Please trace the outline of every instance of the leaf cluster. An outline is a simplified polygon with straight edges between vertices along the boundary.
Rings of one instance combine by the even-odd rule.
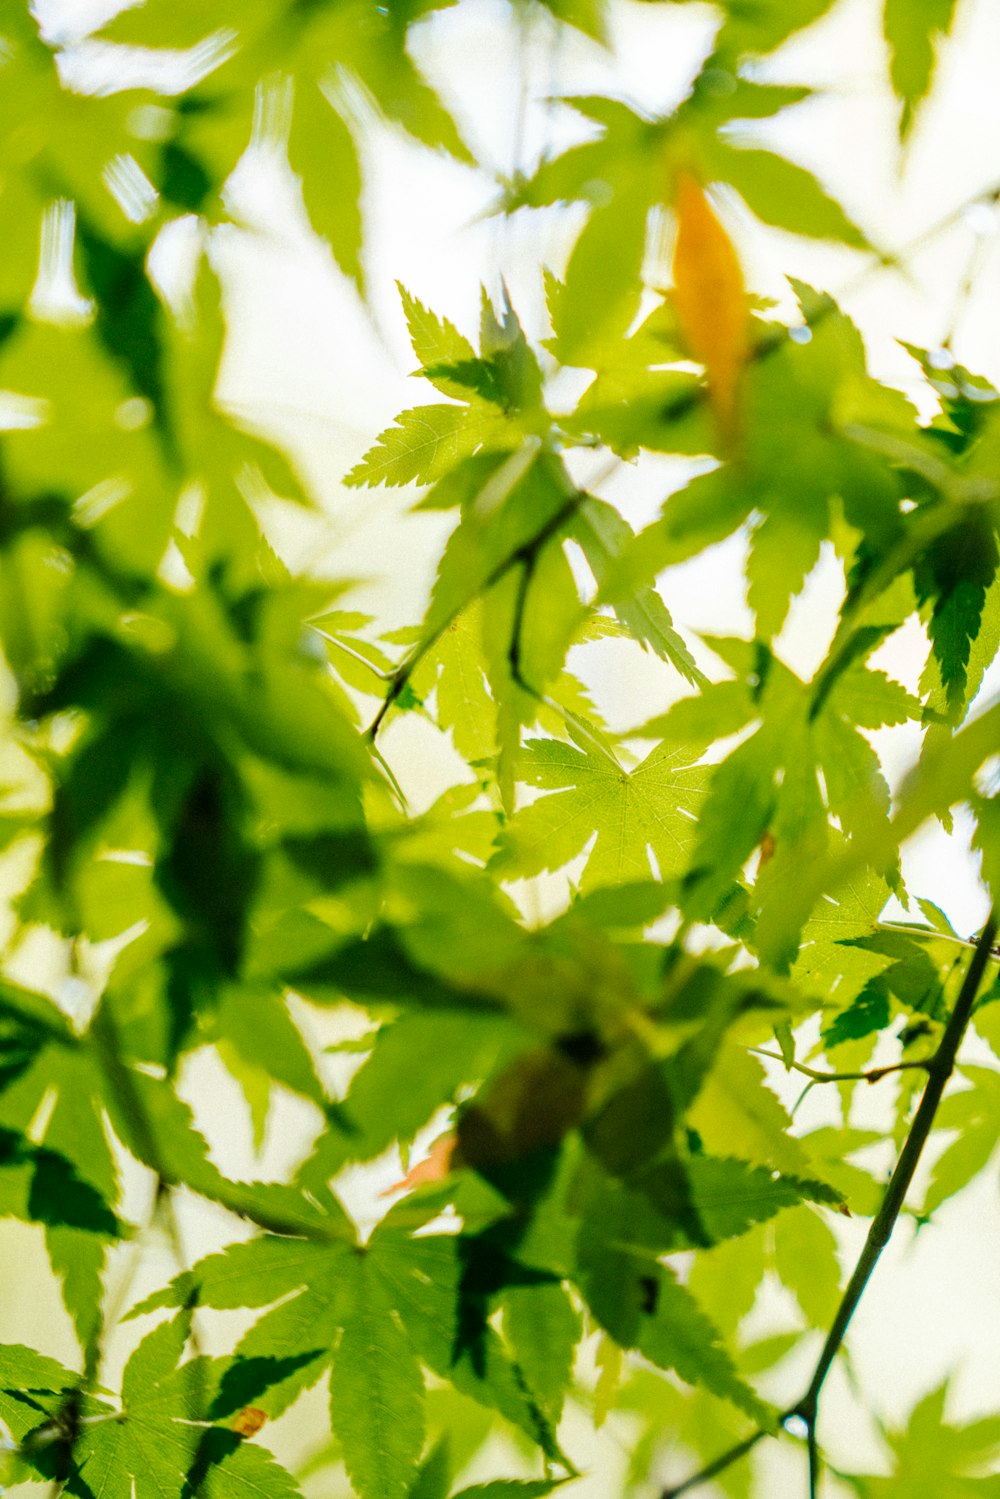
[[[285,1499],[320,1472],[362,1499],[536,1499],[579,1477],[578,1413],[631,1430],[629,1490],[647,1483],[674,1438],[697,1464],[729,1442],[742,1452],[805,1409],[814,1464],[817,1402],[790,1404],[782,1361],[843,1320],[837,1215],[896,1221],[854,1100],[876,1082],[890,1098],[887,1132],[905,1155],[945,1131],[917,1216],[921,1223],[991,1164],[1000,1110],[996,1069],[959,1057],[961,1086],[928,1112],[920,1084],[944,1087],[982,976],[975,1030],[998,1050],[997,955],[903,883],[900,846],[926,820],[969,806],[985,884],[1000,897],[998,798],[989,776],[1000,711],[977,696],[1000,642],[1000,398],[985,379],[910,347],[938,413],[931,421],[870,373],[861,334],[833,297],[794,281],[786,314],[748,292],[737,226],[742,205],[760,224],[870,253],[868,237],[809,171],[764,144],[759,123],[806,101],[808,88],[764,82],[757,62],[827,12],[825,0],[720,4],[710,54],[679,105],[655,118],[606,95],[565,98],[586,136],[495,187],[498,214],[574,205],[581,227],[564,267],[544,275],[550,325],[540,339],[503,289],[483,296],[476,340],[399,288],[425,402],[402,412],[345,476],[348,504],[395,486],[451,522],[422,617],[400,632],[351,607],[349,580],[298,576],[279,558],[271,518],[294,504],[319,526],[318,505],[293,457],[226,408],[217,393],[228,328],[218,249],[239,218],[231,177],[244,152],[281,151],[338,266],[365,290],[364,140],[374,118],[484,174],[463,127],[417,63],[420,28],[454,24],[436,0],[147,2],[121,11],[100,30],[120,65],[115,89],[86,93],[24,2],[0,13],[5,250],[0,271],[0,385],[12,404],[0,447],[0,642],[4,688],[0,844],[12,892],[0,959],[0,1213],[40,1233],[78,1343],[76,1369],[20,1344],[0,1343],[5,1482],[55,1483],[77,1499]],[[948,1426],[942,1389],[886,1438],[897,1477],[851,1477],[858,1493],[991,1494],[996,1421]],[[753,638],[695,637],[668,609],[669,569],[741,534]],[[196,1065],[238,1086],[255,1151],[268,1142],[276,1099],[294,1096],[312,1141],[282,1180],[246,1180],[228,1166],[211,1108],[189,1088]],[[903,139],[912,128],[955,6],[887,4],[882,15]],[[806,681],[782,658],[782,628],[822,554],[841,565],[845,588],[826,656]],[[695,461],[649,523],[636,530],[604,479],[659,454]],[[592,663],[607,648],[623,663],[654,656],[669,698],[612,723]],[[312,1470],[279,1465],[256,1436],[318,1384],[328,1390]],[[414,725],[451,757],[453,783],[418,815],[399,790]],[[135,49],[196,49],[204,69],[159,93],[130,73]],[[183,216],[198,224],[191,274],[179,293],[157,277],[158,250]],[[546,24],[610,44],[602,0],[545,0]],[[185,1258],[177,1205],[191,1196],[215,1206],[222,1248]],[[907,624],[927,642],[918,688],[896,682],[875,653]],[[136,1304],[113,1283],[162,1234],[177,1261]],[[403,1172],[370,1232],[348,1212],[353,1182]],[[920,757],[893,799],[879,736],[907,724]],[[789,1326],[760,1341],[745,1321],[777,1281],[789,1292]],[[796,1074],[837,1099],[827,1122],[804,1129],[788,1092]],[[132,1340],[117,1394],[105,1386],[116,1339]],[[498,1452],[512,1453],[504,1476],[467,1484]],[[580,481],[595,451],[609,458],[606,477]],[[676,242],[669,267],[651,251],[664,231]]]

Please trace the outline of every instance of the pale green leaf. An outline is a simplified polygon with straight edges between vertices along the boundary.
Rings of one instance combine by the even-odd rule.
[[[956,10],[956,0],[884,0],[883,27],[885,37],[890,49],[890,75],[894,91],[902,106],[899,125],[900,137],[905,139],[911,131],[917,109],[930,90],[936,62],[936,44],[941,36],[949,33]]]
[[[455,463],[501,432],[503,421],[499,414],[484,410],[471,411],[467,406],[443,405],[417,407],[401,414],[394,425],[383,432],[376,443],[346,477],[344,482],[353,486],[398,486],[414,483],[428,483],[440,477]]]
[[[774,1225],[775,1266],[782,1281],[794,1294],[810,1324],[823,1329],[829,1326],[839,1304],[840,1274],[836,1237],[817,1212],[804,1205],[796,1210],[783,1214]]]
[[[517,771],[522,781],[552,792],[520,810],[511,821],[503,850],[497,861],[498,871],[513,876],[525,876],[559,868],[582,851],[596,832],[582,881],[584,887],[648,879],[651,873],[665,879],[683,870],[696,835],[696,813],[707,785],[708,775],[692,762],[698,758],[684,747],[658,746],[633,771],[626,771],[608,757],[554,741],[534,740],[525,749]]]

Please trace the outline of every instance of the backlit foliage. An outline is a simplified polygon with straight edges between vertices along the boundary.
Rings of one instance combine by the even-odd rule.
[[[627,1447],[627,1493],[650,1494],[758,1433],[810,1448],[823,1423],[799,1384],[842,1305],[837,1216],[885,1216],[886,1163],[852,1109],[877,1084],[897,1148],[943,1130],[928,1186],[906,1206],[924,1220],[990,1164],[1000,1116],[997,958],[902,880],[899,845],[929,819],[971,804],[985,883],[1000,885],[1000,817],[989,763],[1000,745],[1000,706],[976,698],[1000,639],[1000,402],[985,380],[912,349],[934,417],[870,375],[860,334],[832,297],[796,282],[791,313],[752,294],[733,214],[847,248],[874,274],[882,253],[810,172],[765,145],[750,126],[804,102],[808,88],[765,81],[758,62],[829,10],[828,0],[718,0],[713,48],[677,109],[654,118],[611,96],[570,97],[581,139],[496,185],[498,215],[564,204],[581,226],[564,266],[541,267],[551,327],[534,341],[504,286],[483,293],[480,328],[459,329],[405,288],[401,303],[426,395],[380,435],[346,476],[349,500],[395,485],[451,521],[423,615],[402,632],[353,609],[349,585],[292,575],[264,532],[275,501],[315,505],[301,472],[215,398],[227,327],[212,248],[233,207],[225,186],[277,96],[291,105],[284,144],[312,225],[362,295],[367,290],[364,123],[379,115],[417,143],[487,172],[410,47],[415,29],[456,19],[439,0],[148,0],[113,17],[99,34],[121,85],[88,92],[24,0],[0,4],[0,620],[4,725],[0,840],[12,908],[0,961],[0,1213],[38,1227],[76,1335],[76,1363],[5,1341],[0,1348],[4,1482],[56,1484],[78,1499],[278,1499],[306,1489],[376,1499],[535,1499],[578,1479],[580,1413]],[[942,1387],[884,1438],[891,1476],[825,1475],[864,1496],[994,1494],[1000,1423],[948,1424]],[[212,1147],[211,1100],[190,1101],[185,1069],[208,1054],[240,1084],[259,1143],[276,1091],[295,1095],[311,1119],[313,1144],[284,1181],[233,1179]],[[753,638],[692,637],[671,617],[666,570],[742,534]],[[956,8],[952,0],[885,0],[886,59],[907,139]],[[619,464],[657,453],[700,459],[644,529],[578,481],[580,454]],[[829,652],[808,681],[784,662],[776,642],[809,573],[832,545],[846,585]],[[665,663],[679,686],[669,703],[640,703],[625,734],[603,719],[587,655],[607,639]],[[429,811],[405,805],[385,730],[410,720],[436,736],[460,771]],[[293,1474],[265,1450],[271,1423],[312,1388],[312,1464]],[[603,0],[519,0],[521,24],[575,29],[608,46]],[[344,1207],[344,1183],[387,1156],[398,1181],[367,1238]],[[133,48],[199,49],[185,86],[163,94],[132,84]],[[872,657],[914,618],[927,641],[919,693],[902,686]],[[872,732],[909,723],[923,736],[919,761],[893,800]],[[216,1205],[222,1248],[186,1263],[176,1204],[194,1196]],[[784,1103],[794,1074],[837,1097],[828,1125],[803,1130]],[[162,237],[184,215],[196,250],[181,290],[156,274]],[[979,1045],[935,1114],[920,1093],[945,1083],[974,1000]],[[787,1290],[785,1326],[761,1340],[745,1320],[775,1283]],[[344,1090],[311,1037],[335,1022],[353,1069]],[[129,1289],[152,1242],[175,1256],[154,1290]],[[756,1451],[716,1479],[733,1498],[751,1494]],[[547,919],[528,920],[524,882],[549,876]],[[24,953],[45,948],[63,979],[32,985]],[[909,918],[882,919],[893,894]]]

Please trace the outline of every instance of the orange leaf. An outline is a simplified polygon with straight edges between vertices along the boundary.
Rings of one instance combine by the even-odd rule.
[[[421,1185],[441,1181],[450,1173],[456,1163],[455,1159],[458,1142],[457,1137],[453,1132],[442,1136],[434,1143],[428,1157],[410,1169],[402,1179],[383,1191],[379,1196],[386,1197],[400,1191],[409,1191]]]
[[[741,373],[749,352],[749,311],[742,269],[734,247],[697,179],[685,170],[678,175],[675,200],[677,232],[673,264],[674,287],[673,298],[681,330],[691,354],[704,365],[709,387],[709,396],[724,438],[731,443],[737,435],[738,390]]]
[[[268,1419],[267,1414],[258,1407],[249,1406],[242,1409],[234,1418],[232,1424],[232,1430],[244,1438],[251,1438],[261,1429]]]

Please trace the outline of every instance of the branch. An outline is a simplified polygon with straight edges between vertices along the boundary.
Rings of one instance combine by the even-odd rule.
[[[809,1454],[811,1493],[815,1494],[819,1463],[816,1428],[820,1395],[833,1362],[841,1347],[849,1325],[884,1248],[890,1238],[932,1127],[945,1088],[954,1069],[957,1053],[972,1015],[979,987],[1000,926],[1000,911],[994,906],[980,935],[952,1012],[936,1052],[926,1063],[914,1064],[927,1067],[928,1080],[912,1124],[885,1193],[816,1364],[810,1383],[802,1398],[779,1416],[779,1426],[795,1418],[805,1423]],[[676,1486],[662,1491],[660,1499],[672,1499],[699,1486],[743,1457],[762,1438],[772,1431],[763,1427]]]
[[[678,1484],[663,1490],[659,1499],[675,1499],[708,1481],[750,1452],[762,1438],[771,1434],[769,1430],[761,1428],[731,1448],[700,1470]]]
[[[923,1059],[906,1061],[867,1070],[848,1072],[838,1072],[818,1070],[796,1061],[787,1062],[780,1054],[760,1048],[750,1047],[749,1051],[774,1061],[780,1062],[788,1068],[806,1076],[815,1082],[839,1082],[862,1081],[873,1084],[890,1074],[906,1070],[930,1070],[934,1061],[933,1057]]]

